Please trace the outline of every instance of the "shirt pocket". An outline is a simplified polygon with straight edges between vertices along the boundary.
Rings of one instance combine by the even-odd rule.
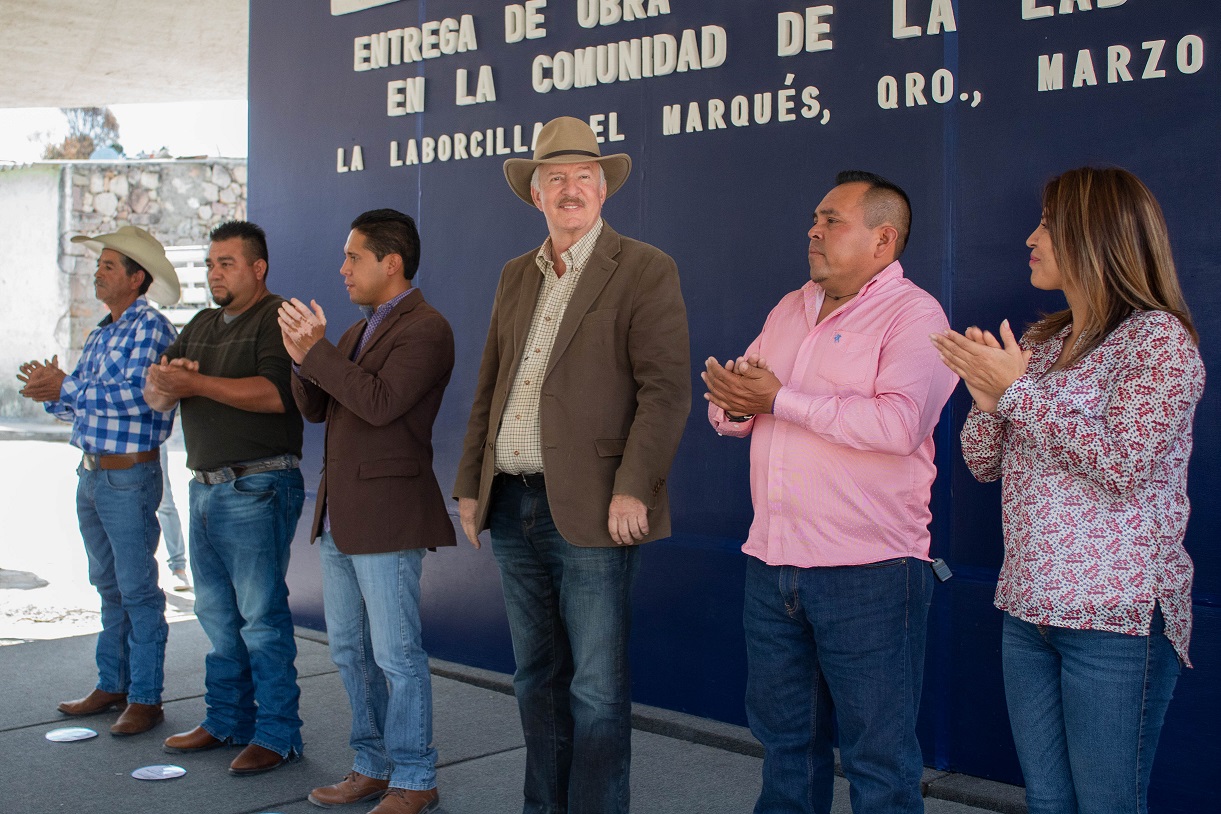
[[[836,330],[829,339],[818,369],[820,376],[832,384],[844,386],[859,385],[872,381],[876,377],[878,336],[870,334],[840,330]]]

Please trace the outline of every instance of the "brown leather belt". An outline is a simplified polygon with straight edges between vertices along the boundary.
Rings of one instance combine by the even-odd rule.
[[[83,453],[82,467],[87,471],[106,470],[127,470],[138,464],[153,461],[159,458],[159,447],[150,450],[133,453],[113,454],[99,454]]]

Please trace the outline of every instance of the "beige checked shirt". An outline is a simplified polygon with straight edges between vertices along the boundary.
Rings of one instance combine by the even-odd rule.
[[[583,270],[602,231],[603,220],[599,220],[591,230],[561,255],[567,268],[562,277],[557,277],[552,259],[551,238],[547,238],[534,259],[543,278],[526,343],[506,405],[496,442],[496,469],[511,474],[538,473],[544,471],[540,434],[539,409],[542,382],[560,323]]]

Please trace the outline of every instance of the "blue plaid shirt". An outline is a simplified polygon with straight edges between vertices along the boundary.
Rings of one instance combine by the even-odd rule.
[[[109,314],[88,337],[81,358],[72,373],[63,379],[59,401],[47,403],[45,409],[57,418],[74,423],[70,443],[88,453],[101,454],[130,453],[155,449],[163,443],[172,428],[174,411],[160,412],[151,410],[142,395],[148,369],[178,335],[173,325],[141,296],[115,322]]]

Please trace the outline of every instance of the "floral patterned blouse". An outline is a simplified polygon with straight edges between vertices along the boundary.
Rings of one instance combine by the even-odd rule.
[[[1188,519],[1187,470],[1192,444],[1192,418],[1206,378],[1197,347],[1176,317],[1161,311],[1134,312],[1088,355],[1068,369],[1052,370],[1072,326],[1043,342],[1023,345],[1033,351],[1026,373],[1005,391],[993,415],[972,408],[960,435],[963,454],[971,473],[982,482],[1002,478],[1002,517],[1005,553],[995,597],[995,607],[1034,624],[1147,636],[1156,602],[1162,609],[1167,637],[1188,667],[1193,563],[1182,545]]]

